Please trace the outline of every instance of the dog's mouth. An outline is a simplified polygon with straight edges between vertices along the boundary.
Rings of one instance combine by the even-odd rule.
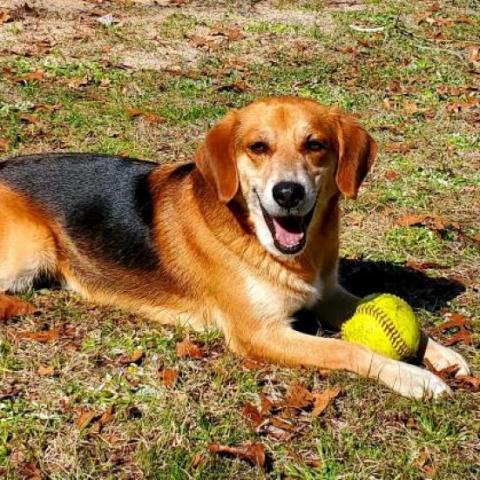
[[[259,203],[266,223],[272,235],[275,246],[282,254],[295,254],[302,250],[306,243],[306,232],[313,215],[314,207],[305,215],[301,216],[273,216],[268,213],[259,200]]]

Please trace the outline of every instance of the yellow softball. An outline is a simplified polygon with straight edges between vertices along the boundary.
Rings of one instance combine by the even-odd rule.
[[[381,355],[397,360],[409,358],[415,355],[419,346],[421,333],[419,324],[411,307],[402,299],[393,294],[374,294],[364,298],[358,306],[353,316],[342,325],[342,338],[349,342],[362,345]]]

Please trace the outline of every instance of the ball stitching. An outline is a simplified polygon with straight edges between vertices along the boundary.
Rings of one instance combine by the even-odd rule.
[[[363,313],[372,316],[377,319],[381,327],[384,331],[391,342],[394,349],[401,357],[406,357],[411,354],[411,350],[399,334],[397,330],[392,326],[388,317],[381,309],[373,305],[366,304],[358,306],[357,313]]]

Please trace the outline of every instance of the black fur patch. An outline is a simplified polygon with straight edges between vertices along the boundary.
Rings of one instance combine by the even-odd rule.
[[[151,163],[130,159],[103,155],[80,154],[55,154],[20,157],[0,163],[0,180],[6,183],[13,189],[32,199],[60,222],[80,250],[97,250],[104,259],[127,268],[143,268],[154,269],[159,261],[151,239],[152,201],[147,177],[157,165]]]

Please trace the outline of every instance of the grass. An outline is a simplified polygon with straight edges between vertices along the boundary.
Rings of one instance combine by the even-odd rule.
[[[469,61],[469,46],[475,43],[480,20],[473,1],[451,2],[441,0],[438,11],[429,11],[431,2],[349,2],[338,8],[336,2],[278,1],[259,8],[232,2],[205,2],[168,10],[135,2],[97,4],[82,1],[83,15],[74,9],[59,23],[55,5],[1,26],[0,136],[8,156],[46,151],[94,151],[135,156],[162,163],[189,158],[210,125],[228,110],[265,95],[290,94],[306,96],[356,112],[382,146],[377,164],[369,176],[358,201],[344,203],[342,254],[348,258],[394,266],[402,283],[403,266],[407,260],[432,261],[446,268],[424,272],[424,296],[433,295],[428,282],[460,278],[464,292],[428,301],[439,308],[418,309],[417,314],[426,328],[440,323],[446,312],[458,312],[472,319],[475,345],[479,340],[478,284],[480,257],[477,244],[450,230],[443,236],[423,227],[400,227],[395,221],[403,214],[431,214],[460,223],[462,231],[472,238],[478,235],[478,215],[475,211],[479,158],[478,107],[452,108],[471,99],[478,83],[478,65]],[[260,478],[323,479],[420,478],[455,479],[478,478],[478,395],[458,390],[453,400],[418,402],[402,399],[374,383],[342,373],[322,375],[317,372],[264,366],[250,370],[226,349],[217,331],[190,337],[204,345],[209,355],[199,360],[177,358],[174,346],[187,332],[164,328],[123,312],[97,308],[64,291],[40,289],[26,294],[42,313],[0,325],[0,393],[17,392],[0,400],[0,474],[9,479],[26,478],[30,470],[45,478],[255,479]],[[318,390],[340,384],[342,393],[318,420],[304,413],[295,422],[295,434],[289,441],[258,435],[241,413],[245,402],[257,404],[262,391],[277,400],[296,381]],[[228,445],[256,441],[265,442],[270,466],[264,470],[242,461],[207,454],[207,445],[213,442]],[[83,408],[103,413],[110,405],[115,413],[99,434],[75,425]],[[15,340],[15,332],[56,329],[68,332],[56,342],[43,343]],[[478,373],[480,357],[474,346],[456,345]],[[144,354],[139,364],[123,365],[118,359],[142,347]],[[167,368],[180,373],[176,383],[167,389],[158,374]],[[470,18],[441,26],[417,20],[425,11],[432,20]],[[120,23],[104,28],[95,19],[111,11]],[[19,81],[19,77],[38,70],[45,72],[41,80]],[[383,27],[380,33],[358,32],[350,26]],[[130,116],[129,107],[160,117],[151,122],[146,115]],[[392,145],[410,145],[402,154],[386,149]],[[241,38],[228,39],[231,28],[244,32]],[[39,375],[39,366],[54,369],[50,374]],[[308,466],[310,457],[316,457],[316,467]],[[246,88],[233,88],[241,80]]]

